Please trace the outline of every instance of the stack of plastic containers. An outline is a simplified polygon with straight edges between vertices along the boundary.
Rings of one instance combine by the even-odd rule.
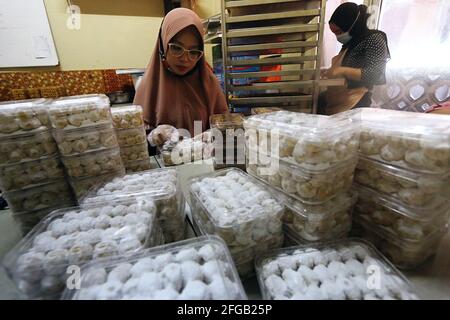
[[[109,99],[104,95],[85,95],[81,96],[66,97],[54,100],[50,105],[49,110],[50,121],[53,128],[53,134],[63,161],[71,185],[78,199],[84,196],[92,185],[99,182],[124,173],[124,169],[120,155],[120,151],[111,118]]]
[[[270,249],[282,247],[283,241],[282,218],[284,211],[284,205],[274,196],[270,192],[264,184],[237,168],[221,169],[213,173],[193,178],[189,182],[190,203],[192,210],[192,216],[199,229],[207,234],[214,234],[219,236],[225,241],[229,248],[239,273],[241,277],[246,277],[254,273],[254,260],[257,255]]]
[[[52,209],[74,205],[74,200],[70,187],[65,180],[64,171],[52,133],[46,106],[47,101],[43,99],[31,100],[13,101],[0,104],[0,187],[16,219],[21,225],[24,232],[32,228],[44,216]]]
[[[338,241],[326,242],[319,244],[310,244],[271,251],[259,257],[256,263],[257,275],[262,294],[265,300],[412,300],[419,299],[414,289],[405,277],[381,254],[370,244],[361,240],[352,239]]]
[[[350,118],[338,118],[281,111],[251,116],[244,121],[247,151],[247,172],[256,177],[265,181],[282,194],[287,211],[283,219],[287,233],[293,234],[306,241],[320,241],[345,237],[351,229],[352,211],[357,195],[351,190],[354,172],[358,158],[357,152],[359,140],[357,127]]]
[[[142,195],[150,198],[155,201],[157,208],[157,215],[164,234],[164,238],[166,243],[183,240],[185,236],[186,229],[185,202],[179,183],[176,169],[156,169],[130,174],[115,178],[107,183],[101,183],[93,187],[83,200],[83,203],[88,203],[107,202],[121,197],[125,195]]]
[[[173,300],[242,300],[247,298],[241,282],[227,248],[223,241],[217,237],[201,237],[147,250],[143,252],[132,256],[95,262],[85,266],[82,271],[81,290],[66,290],[62,299],[85,300],[134,300],[138,299]]]
[[[141,106],[133,105],[134,106],[114,107],[111,110],[113,122],[115,128],[123,162],[125,168],[128,173],[148,170],[152,168],[149,155],[145,129],[144,124],[142,110]]]
[[[416,267],[435,253],[443,236],[447,232],[450,208],[450,121],[442,116],[376,109],[353,112],[353,116],[361,121],[361,139],[360,158],[355,177],[355,183],[361,194],[356,207],[355,221],[361,232],[378,246],[380,250],[394,262],[398,267],[407,269]]]
[[[213,160],[214,169],[217,170],[230,167],[236,167],[245,170],[245,141],[243,125],[244,119],[243,115],[239,113],[234,113],[232,114],[224,114],[212,115],[210,118],[210,127],[212,132],[213,138],[214,157]]]
[[[57,210],[49,215],[38,225],[6,255],[3,263],[8,274],[18,287],[28,298],[51,299],[58,298],[65,288],[77,282],[69,277],[75,274],[80,266],[95,259],[122,256],[150,247],[160,245],[163,239],[156,215],[156,206],[153,200],[147,198],[131,197],[118,200]]]

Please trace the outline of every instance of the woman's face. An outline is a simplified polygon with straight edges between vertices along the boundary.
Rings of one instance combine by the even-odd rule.
[[[171,71],[180,76],[185,75],[193,69],[203,54],[201,51],[201,44],[198,33],[194,27],[188,27],[177,33],[171,40],[167,49],[167,59],[166,61]],[[190,54],[186,51],[182,50],[183,48],[186,50],[192,50]]]

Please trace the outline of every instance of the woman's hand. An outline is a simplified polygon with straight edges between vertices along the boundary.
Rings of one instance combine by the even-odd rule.
[[[159,125],[158,127],[151,131],[147,138],[151,145],[154,146],[162,146],[165,142],[170,140],[175,142],[179,140],[179,135],[178,131],[175,127],[168,125]]]

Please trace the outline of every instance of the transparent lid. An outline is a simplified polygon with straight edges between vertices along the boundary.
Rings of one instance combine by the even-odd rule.
[[[368,201],[373,202],[381,206],[402,216],[404,216],[417,221],[428,221],[432,219],[436,216],[441,214],[449,210],[448,200],[442,199],[442,201],[438,201],[439,205],[435,207],[431,210],[428,208],[419,208],[408,206],[398,201],[393,201],[391,197],[380,193],[370,188],[361,185],[357,183],[354,183],[354,188],[358,190],[359,196],[362,201]]]
[[[26,111],[29,109],[33,109],[33,108],[42,106],[48,102],[50,100],[43,98],[39,98],[37,99],[20,100],[8,101],[0,102],[0,116],[5,115],[16,115],[16,112],[22,111]]]
[[[332,137],[337,135],[341,132],[345,132],[349,130],[355,130],[355,124],[353,120],[346,118],[335,118],[327,116],[301,113],[297,112],[283,111],[250,116],[244,122],[245,129],[271,130],[276,129],[283,133],[294,136],[298,135],[305,136],[309,136],[317,138],[326,137]]]
[[[211,115],[210,118],[210,126],[211,128],[215,128],[221,130],[227,129],[242,128],[244,120],[245,119],[243,114],[241,113],[228,113],[224,114],[219,114]]]
[[[267,189],[265,185],[258,180],[239,169],[235,168],[226,168],[228,169],[219,170],[212,173],[192,178],[188,182],[191,195],[196,198],[198,202],[214,224],[222,228],[231,227],[259,219],[275,218],[279,217],[284,208],[282,203],[271,193],[271,189]]]
[[[85,265],[82,270],[81,290],[66,290],[63,295],[63,299],[102,299],[102,288],[110,282],[120,273],[127,278],[123,287],[127,292],[122,291],[117,295],[108,299],[179,299],[190,300],[194,299],[233,300],[243,300],[247,297],[227,247],[223,240],[214,236],[202,236],[146,250],[141,253],[118,258],[106,259]],[[185,279],[184,270],[191,275],[197,271],[198,277],[189,277]],[[106,275],[101,282],[97,276],[99,272]],[[138,285],[145,280],[145,285]],[[134,280],[135,286],[131,285]],[[170,289],[162,289],[166,287]]]
[[[111,109],[111,113],[114,117],[114,115],[124,116],[128,114],[135,114],[137,113],[142,114],[143,111],[141,106],[137,105],[133,105],[129,106],[113,107]]]
[[[152,200],[133,196],[114,201],[60,209],[52,212],[43,220],[5,256],[3,263],[10,274],[14,279],[24,277],[23,271],[31,272],[44,269],[83,263],[96,259],[108,256],[116,256],[138,251],[147,246],[160,244],[152,243],[154,234],[159,226],[156,217],[156,206]],[[56,261],[50,261],[56,253],[63,253],[62,257]],[[65,268],[61,273],[65,273]]]
[[[270,251],[258,257],[256,261],[257,277],[264,299],[277,299],[283,297],[290,299],[328,299],[335,300],[356,299],[360,300],[367,299],[418,299],[415,290],[405,277],[369,242],[356,238],[329,242],[313,243]],[[373,286],[369,283],[371,274],[378,271],[380,274],[380,282]]]
[[[114,137],[114,128],[111,123],[103,123],[101,124],[93,125],[93,126],[73,128],[66,130],[54,130],[53,135],[58,142],[66,139],[71,140],[69,139],[82,138],[89,138],[89,134],[96,134],[98,135],[108,133],[110,132]]]
[[[110,104],[109,98],[103,94],[91,94],[87,95],[83,95],[64,97],[56,99],[51,103],[49,108],[50,112],[63,112],[67,109],[78,108],[84,108],[89,106],[94,107],[98,107],[109,108]]]
[[[375,129],[391,134],[409,135],[412,137],[419,135],[425,136],[425,138],[442,140],[444,137],[449,143],[450,139],[450,122],[447,118],[440,115],[432,114],[428,114],[417,112],[411,112],[373,108],[361,108],[356,111],[345,112],[340,115],[343,117],[349,117],[361,123],[362,128]]]
[[[129,174],[114,178],[110,181],[105,183],[101,183],[91,188],[87,195],[81,201],[84,203],[89,203],[101,201],[107,201],[122,195],[139,194],[145,194],[154,197],[171,197],[179,192],[179,188],[176,169],[165,169],[155,169]]]

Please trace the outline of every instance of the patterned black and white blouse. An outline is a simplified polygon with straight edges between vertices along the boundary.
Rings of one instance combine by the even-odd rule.
[[[390,57],[387,41],[385,34],[381,32],[375,32],[370,34],[354,46],[349,48],[342,62],[342,66],[347,67],[362,69],[361,81],[348,81],[349,88],[366,87],[370,90],[375,85],[380,85],[386,83],[385,73],[387,61]]]

